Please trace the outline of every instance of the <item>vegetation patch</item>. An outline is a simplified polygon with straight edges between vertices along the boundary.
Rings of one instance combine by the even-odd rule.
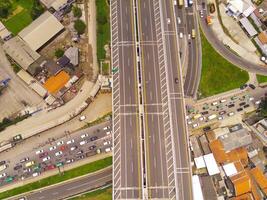
[[[0,131],[2,131],[6,129],[7,127],[15,124],[21,121],[22,121],[30,116],[30,115],[27,114],[27,115],[20,116],[13,119],[5,118],[1,121],[3,122],[0,122]]]
[[[200,83],[199,93],[199,97],[202,98],[210,96],[231,90],[239,87],[247,82],[249,78],[248,73],[245,71],[232,64],[225,59],[218,53],[215,50],[207,40],[202,32],[201,33],[202,55],[202,71]]]
[[[257,79],[258,83],[266,83],[267,81],[267,76],[261,75],[257,75]]]
[[[104,47],[107,43],[108,45],[110,41],[110,33],[109,14],[109,7],[107,3],[107,0],[98,0],[96,1],[97,17],[97,57],[100,64],[100,61],[105,59],[106,58],[105,54],[106,54]]]
[[[112,200],[112,189],[113,188],[109,187],[108,188],[96,190],[97,191],[87,193],[77,197],[72,198],[69,200]]]
[[[4,192],[0,193],[0,199],[4,199],[13,196],[23,193],[32,191],[33,190],[37,189],[51,185],[71,179],[97,171],[105,168],[112,165],[112,157],[110,157],[90,163],[70,170],[66,171],[63,173],[45,178],[35,182],[27,184],[23,186],[15,188],[11,190],[8,190]]]

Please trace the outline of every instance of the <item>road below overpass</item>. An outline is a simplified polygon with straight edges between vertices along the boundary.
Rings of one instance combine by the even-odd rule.
[[[62,183],[54,185],[38,190],[35,191],[28,194],[24,195],[14,198],[8,198],[11,200],[16,200],[22,197],[26,197],[27,200],[42,200],[40,199],[49,200],[47,199],[56,200],[61,200],[71,196],[89,191],[103,186],[111,183],[112,181],[112,169],[113,168],[109,167],[103,170],[90,174]]]
[[[180,60],[178,56],[178,45],[173,2],[172,0],[161,1],[157,0],[112,0],[111,5],[112,53],[113,83],[113,123],[114,137],[113,188],[113,199],[183,199],[188,200],[192,199],[191,171],[188,152],[187,129],[185,121],[183,83]]]

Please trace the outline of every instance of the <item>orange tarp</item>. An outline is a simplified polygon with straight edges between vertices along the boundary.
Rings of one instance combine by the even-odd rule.
[[[237,196],[247,193],[251,191],[251,181],[249,176],[246,171],[244,171],[240,173],[236,175],[235,175],[230,178],[232,182],[234,185],[235,191],[235,195]]]
[[[256,167],[252,169],[251,168],[250,172],[252,175],[256,182],[262,190],[264,193],[265,191],[265,195],[267,195],[266,193],[267,189],[267,180],[262,171],[257,167]]]
[[[226,160],[227,162],[227,156],[224,149],[222,142],[219,140],[215,140],[209,143],[210,147],[211,150],[214,155],[215,160],[219,163],[220,163],[220,164],[225,162]]]
[[[53,94],[57,93],[60,89],[64,87],[65,84],[69,81],[70,77],[65,71],[63,71],[59,72],[56,76],[51,76],[49,79],[48,78],[44,84],[44,86],[49,92]]]
[[[237,197],[232,198],[231,200],[253,200],[250,194],[248,193],[241,195]]]

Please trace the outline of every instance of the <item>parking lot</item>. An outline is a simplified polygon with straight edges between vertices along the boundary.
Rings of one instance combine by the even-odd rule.
[[[10,78],[9,84],[7,88],[4,90],[2,95],[0,95],[0,121],[5,117],[11,116],[12,114],[16,113],[22,109],[27,105],[30,106],[34,106],[42,104],[43,102],[42,98],[39,95],[29,88],[26,85],[14,72],[3,51],[2,46],[0,46],[0,81],[7,78]]]
[[[0,184],[2,185],[7,184],[14,181],[22,180],[37,176],[46,171],[51,170],[62,170],[61,167],[94,155],[102,153],[109,153],[112,149],[112,145],[111,122],[106,122],[99,125],[79,131],[70,134],[66,132],[66,136],[57,140],[51,141],[42,145],[37,146],[28,151],[21,153],[12,156],[7,159],[2,155],[0,155]]]

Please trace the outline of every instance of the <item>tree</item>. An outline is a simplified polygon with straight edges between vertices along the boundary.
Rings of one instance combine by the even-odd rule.
[[[264,100],[263,98],[259,106],[260,111],[259,114],[263,117],[267,117],[267,98],[265,95]]]
[[[31,12],[31,16],[33,20],[39,17],[44,11],[44,9],[42,5],[40,4],[39,0],[34,0],[33,5]]]
[[[3,18],[7,18],[10,13],[11,13],[12,5],[10,0],[0,0],[0,17]]]
[[[72,10],[74,17],[80,18],[82,16],[82,12],[80,8],[76,6],[73,6]]]
[[[58,58],[62,57],[64,55],[64,51],[63,50],[59,48],[60,49],[56,49],[55,52],[55,56]]]
[[[81,20],[79,19],[74,22],[74,27],[78,34],[80,35],[84,33],[86,28],[86,24]]]

